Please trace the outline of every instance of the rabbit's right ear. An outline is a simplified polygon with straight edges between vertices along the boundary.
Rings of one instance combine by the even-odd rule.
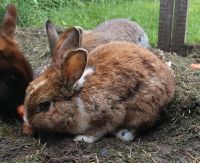
[[[12,4],[9,4],[7,7],[5,16],[4,17],[3,23],[2,25],[2,29],[3,33],[12,38],[14,37],[16,27],[17,11],[16,7]]]
[[[76,49],[80,47],[81,43],[81,32],[79,28],[75,27],[70,27],[72,28],[68,28],[65,32],[64,31],[60,38],[58,42],[58,49],[62,51],[73,49]]]
[[[66,55],[65,59],[64,57],[64,62],[62,63],[61,70],[63,76],[65,80],[64,83],[66,88],[71,88],[75,83],[78,79],[80,79],[85,69],[87,62],[87,56],[88,52],[84,49],[83,48],[79,48],[79,49],[69,51]]]
[[[51,56],[53,56],[54,50],[55,49],[56,43],[58,39],[58,34],[53,23],[49,20],[47,20],[46,23],[46,29],[48,40],[49,43]]]

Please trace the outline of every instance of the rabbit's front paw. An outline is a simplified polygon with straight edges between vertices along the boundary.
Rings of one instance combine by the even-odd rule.
[[[93,136],[79,135],[75,137],[74,140],[75,142],[82,141],[86,142],[87,143],[92,143],[96,141],[97,139],[97,138]]]
[[[126,129],[123,129],[119,130],[116,134],[117,138],[123,141],[132,141],[135,137],[135,135],[133,133]]]

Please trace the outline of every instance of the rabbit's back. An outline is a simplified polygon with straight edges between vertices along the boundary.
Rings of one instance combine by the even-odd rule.
[[[117,42],[104,45],[93,51],[91,56],[88,61],[88,65],[92,67],[95,71],[93,75],[88,78],[81,92],[81,98],[90,103],[86,105],[89,110],[94,109],[95,111],[104,109],[112,111],[118,109],[125,113],[125,118],[124,125],[132,128],[136,125],[135,130],[145,125],[150,126],[159,118],[160,113],[165,105],[170,102],[174,94],[175,85],[173,76],[171,71],[166,64],[161,61],[153,54],[147,50],[135,45],[135,44],[121,42]],[[114,114],[113,117],[117,117]]]
[[[92,49],[102,44],[103,44],[115,41],[125,41],[135,43],[145,48],[149,46],[148,39],[148,38],[142,27],[140,26],[135,22],[131,21],[127,19],[110,19],[112,20],[108,20],[99,25],[95,28],[91,30],[85,31],[83,31],[83,38],[82,43],[83,47],[90,51]]]
[[[0,40],[0,74],[0,105],[1,107],[0,112],[4,112],[5,111],[7,113],[11,112],[15,113],[16,107],[22,104],[24,99],[26,87],[28,86],[28,84],[32,79],[32,71],[31,67],[19,50],[15,42],[9,38],[5,36],[1,35]]]
[[[95,76],[100,78],[111,79],[116,77],[120,77],[122,79],[130,79],[131,81],[135,80],[142,81],[146,83],[156,78],[160,79],[160,81],[164,81],[168,83],[173,86],[174,80],[171,69],[155,55],[148,50],[140,47],[134,44],[125,42],[114,42],[104,45],[103,45],[96,49],[91,52],[91,55],[88,61],[88,65],[89,65],[95,68]]]

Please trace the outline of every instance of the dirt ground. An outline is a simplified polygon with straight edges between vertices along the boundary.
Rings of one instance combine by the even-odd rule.
[[[172,61],[172,67],[175,73],[177,86],[176,91],[175,98],[168,107],[162,119],[158,125],[144,135],[131,142],[122,142],[111,136],[105,137],[93,144],[78,143],[74,143],[71,136],[54,134],[42,136],[35,138],[24,136],[21,133],[21,121],[18,119],[6,119],[0,118],[0,162],[37,162],[60,163],[68,162],[73,163],[85,162],[100,163],[107,162],[111,163],[134,162],[161,162],[165,163],[172,162],[178,162],[185,163],[189,162],[198,163],[200,162],[200,71],[191,70],[188,65],[193,62],[200,62],[200,49],[195,49],[186,57],[181,57],[175,54],[164,53],[167,61]],[[44,29],[29,29],[18,29],[17,34],[17,38],[21,44],[21,47],[34,68],[48,63],[49,57],[49,51],[46,36]],[[163,53],[158,50],[153,50],[157,53]]]

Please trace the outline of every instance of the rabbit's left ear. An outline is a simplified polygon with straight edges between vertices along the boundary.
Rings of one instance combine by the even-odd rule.
[[[54,51],[56,44],[57,41],[59,36],[58,35],[58,34],[54,25],[50,20],[47,20],[46,25],[46,30],[49,44],[50,48],[51,56],[53,56]]]
[[[87,53],[88,53],[85,49],[79,48],[80,49],[73,50],[67,53],[65,59],[64,57],[64,62],[62,63],[61,68],[62,74],[65,80],[65,87],[67,88],[71,88],[76,82],[76,81],[80,79],[85,69],[87,62]]]
[[[12,4],[11,4],[7,6],[6,13],[4,17],[3,23],[2,26],[3,33],[12,38],[13,37],[14,37],[16,26],[17,12],[16,7]]]

